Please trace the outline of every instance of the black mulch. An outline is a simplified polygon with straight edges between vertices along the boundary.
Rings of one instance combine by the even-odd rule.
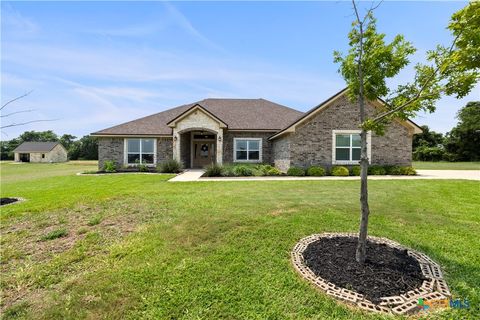
[[[363,267],[355,261],[355,255],[358,239],[351,237],[335,237],[333,238],[323,238],[310,244],[306,249],[303,254],[306,265],[318,276],[340,287],[352,290],[363,295],[372,302],[379,303],[379,298],[386,296],[395,296],[420,287],[424,279],[418,261],[407,255],[407,251],[393,248],[386,245],[367,242],[367,258]]]
[[[16,202],[19,200],[15,198],[0,198],[0,206],[6,205],[12,203]]]

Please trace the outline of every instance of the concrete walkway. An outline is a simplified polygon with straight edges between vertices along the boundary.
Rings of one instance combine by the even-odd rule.
[[[174,182],[201,181],[295,181],[336,180],[359,180],[360,177],[355,176],[343,177],[326,176],[324,177],[301,177],[279,176],[257,177],[209,177],[201,178],[201,175],[205,172],[202,170],[188,170],[183,173],[169,180],[169,181]],[[429,179],[454,179],[475,180],[480,181],[480,170],[417,170],[417,176],[369,176],[369,180],[406,180]]]
[[[169,180],[171,182],[177,182],[194,181],[198,181],[205,171],[201,169],[189,169]]]

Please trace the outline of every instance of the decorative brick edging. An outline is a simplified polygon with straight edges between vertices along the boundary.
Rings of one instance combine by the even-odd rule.
[[[18,204],[22,202],[26,201],[26,199],[19,197],[4,197],[7,198],[16,199],[17,201],[7,204],[0,206],[3,207],[4,207],[12,205]]]
[[[421,298],[428,300],[433,299],[445,299],[451,296],[450,292],[439,265],[423,253],[412,250],[386,238],[368,236],[368,240],[375,243],[384,244],[402,250],[407,250],[407,254],[415,259],[419,262],[422,273],[427,279],[423,282],[421,287],[415,289],[396,296],[380,297],[380,304],[375,304],[367,299],[362,295],[354,291],[339,287],[314,274],[310,268],[304,263],[303,254],[308,245],[322,238],[347,237],[353,237],[357,238],[359,234],[351,233],[324,233],[320,234],[314,234],[300,240],[294,247],[291,253],[291,257],[294,268],[303,277],[327,294],[348,303],[353,304],[364,310],[376,312],[399,314],[403,315],[418,312],[418,299]]]

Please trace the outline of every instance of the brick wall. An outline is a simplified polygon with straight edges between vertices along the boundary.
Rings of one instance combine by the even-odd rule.
[[[297,127],[295,132],[288,135],[290,158],[290,165],[295,166],[307,167],[313,165],[320,165],[328,167],[332,165],[332,130],[357,130],[359,122],[359,112],[357,107],[353,105],[344,97],[340,97],[328,108],[318,113],[313,117]],[[409,132],[409,130],[398,122],[393,122],[387,126],[384,137],[372,133],[371,160],[371,164],[387,164],[410,165],[412,153],[412,136]],[[280,145],[287,143],[280,141],[274,143],[280,146],[275,148],[276,152],[275,156],[275,160],[283,154]],[[367,112],[370,116],[376,113],[376,108],[368,104]]]
[[[269,142],[268,137],[272,136],[275,132],[238,132],[224,131],[223,144],[223,163],[232,163],[234,158],[233,156],[234,146],[234,138],[262,138],[262,163],[273,163],[272,150],[273,145],[271,140]]]

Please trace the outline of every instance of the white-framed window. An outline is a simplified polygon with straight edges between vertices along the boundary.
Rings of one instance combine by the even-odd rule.
[[[262,138],[234,138],[234,162],[262,162]]]
[[[125,152],[124,163],[128,165],[136,165],[140,164],[151,165],[156,165],[156,138],[126,138],[124,141],[124,147]]]
[[[360,160],[361,150],[361,145],[360,130],[332,130],[332,164],[358,164]],[[371,161],[371,132],[367,132],[367,153],[369,161]]]

